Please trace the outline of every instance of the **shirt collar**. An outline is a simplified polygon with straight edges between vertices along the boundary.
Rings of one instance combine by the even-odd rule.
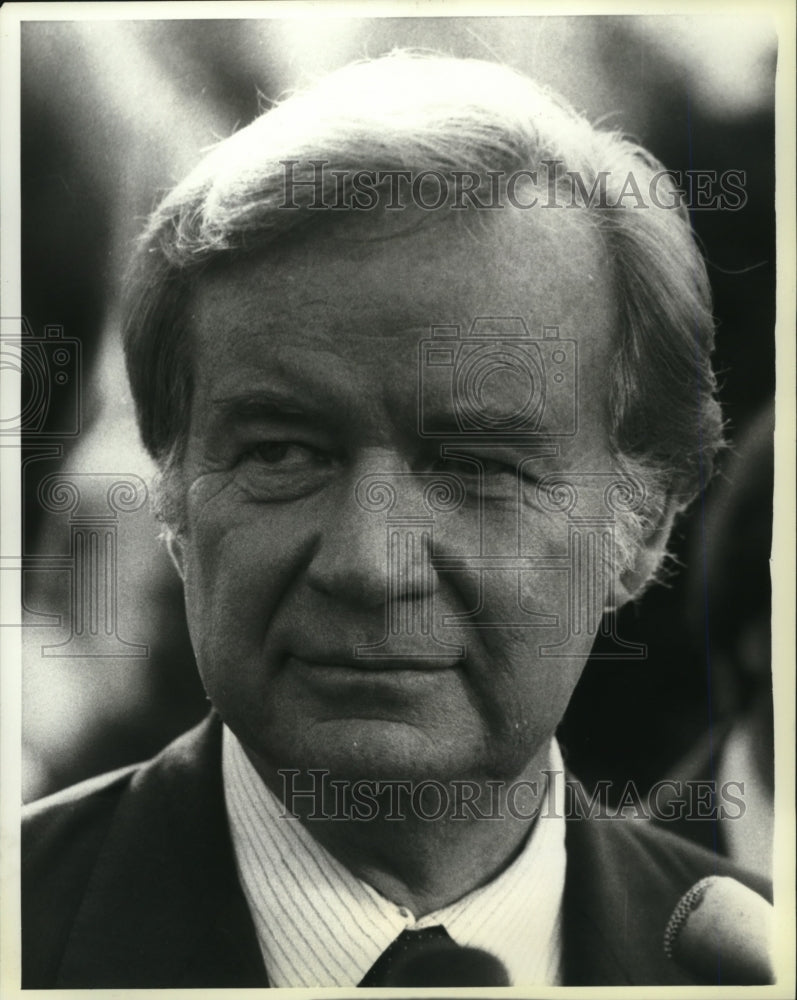
[[[564,801],[561,786],[552,799],[550,785],[531,835],[516,860],[495,879],[452,904],[416,920],[409,911],[393,903],[357,877],[327,852],[298,820],[286,814],[283,804],[263,783],[233,733],[224,726],[222,763],[226,807],[240,881],[251,913],[272,987],[327,987],[356,985],[386,948],[405,929],[442,924],[456,943],[489,951],[504,963],[512,985],[558,984],[561,952],[561,914],[566,862],[564,817],[548,803]],[[564,785],[564,767],[557,742],[551,742],[549,772],[552,781]]]

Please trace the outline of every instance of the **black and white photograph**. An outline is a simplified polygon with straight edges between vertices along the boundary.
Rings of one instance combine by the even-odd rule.
[[[513,5],[301,3],[22,3],[3,6],[1,409],[2,991],[267,988],[368,996],[368,989],[532,998],[573,987],[709,987],[707,994],[794,995],[794,9],[786,2],[638,8]]]

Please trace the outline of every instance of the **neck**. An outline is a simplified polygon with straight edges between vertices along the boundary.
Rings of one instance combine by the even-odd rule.
[[[544,814],[549,756],[547,745],[519,776],[511,781],[456,782],[388,783],[376,795],[373,782],[347,783],[326,781],[313,773],[292,772],[289,779],[252,761],[265,783],[301,821],[317,841],[350,871],[386,897],[419,917],[449,904],[496,877],[519,854],[538,816]]]

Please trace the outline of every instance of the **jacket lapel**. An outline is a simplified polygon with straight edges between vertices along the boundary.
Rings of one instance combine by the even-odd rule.
[[[251,918],[238,882],[227,825],[221,774],[221,723],[215,713],[136,773],[115,811],[75,919],[58,976],[57,987],[142,988],[192,987],[261,987],[269,985]],[[678,899],[698,878],[726,868],[715,856],[631,820],[571,820],[567,820],[567,871],[563,913],[563,980],[565,985],[694,984],[662,951],[663,930]]]
[[[268,985],[254,930],[238,881],[227,827],[220,767],[221,721],[214,714],[138,772],[120,801],[90,879],[67,946],[57,986],[78,987],[90,981],[97,987],[174,987],[194,985],[247,987]]]
[[[716,859],[703,850],[682,847],[677,839],[663,832],[646,830],[641,821],[604,819],[568,819],[566,839],[568,859],[564,903],[564,985],[695,985],[695,980],[663,954],[663,934],[669,918],[681,895],[698,879],[715,871]],[[636,824],[632,833],[628,824]]]

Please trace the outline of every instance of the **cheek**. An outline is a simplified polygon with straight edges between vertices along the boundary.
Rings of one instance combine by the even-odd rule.
[[[190,534],[185,550],[185,598],[190,631],[198,659],[205,662],[234,654],[242,657],[251,646],[261,647],[275,609],[295,578],[297,565],[301,564],[307,541],[300,525],[267,515],[262,508],[219,502],[208,503],[189,524]]]
[[[493,553],[520,556],[541,562],[534,569],[504,569],[469,575],[467,604],[479,610],[472,621],[475,627],[468,637],[474,657],[484,665],[473,672],[472,681],[480,704],[493,732],[502,731],[521,748],[552,734],[580,676],[595,636],[572,620],[577,609],[579,583],[568,544],[569,528],[566,518],[524,508],[520,519],[493,510],[491,527],[495,530],[482,536],[491,539]],[[555,648],[568,639],[566,648]],[[575,625],[580,634],[574,635],[571,629]],[[602,608],[602,594],[596,597]]]
[[[467,525],[457,524],[458,531],[450,537],[452,550],[456,555],[475,558],[467,570],[450,578],[474,612],[474,620],[483,623],[507,625],[492,636],[485,630],[484,639],[490,645],[494,639],[499,648],[507,642],[524,644],[529,638],[530,627],[536,633],[542,629],[540,642],[545,642],[567,613],[569,581],[572,575],[568,547],[568,527],[564,518],[515,504],[486,504],[480,515]],[[478,569],[479,557],[484,557],[487,568]],[[524,626],[515,631],[511,626]]]
[[[292,578],[290,547],[283,541],[275,546],[273,532],[268,525],[254,521],[229,527],[229,519],[220,518],[225,528],[213,518],[203,517],[193,534],[186,561],[185,594],[187,621],[198,670],[208,697],[228,722],[238,724],[252,712],[262,709],[265,685],[270,677],[265,651],[271,624]]]

